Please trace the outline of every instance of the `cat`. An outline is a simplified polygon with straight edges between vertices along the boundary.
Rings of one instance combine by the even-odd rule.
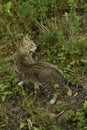
[[[50,63],[44,62],[35,62],[32,57],[32,53],[30,52],[33,52],[34,53],[37,48],[36,44],[27,37],[24,37],[23,41],[20,44],[18,49],[17,64],[18,69],[21,76],[22,81],[26,82],[29,81],[33,83],[37,83],[40,87],[41,85],[41,90],[46,90],[47,87],[50,91],[50,88],[53,88],[53,91],[56,91],[60,86],[61,90],[65,84],[66,85],[70,87],[71,88],[76,88],[80,89],[84,88],[80,85],[73,83],[66,78],[65,77],[58,68],[54,65]]]

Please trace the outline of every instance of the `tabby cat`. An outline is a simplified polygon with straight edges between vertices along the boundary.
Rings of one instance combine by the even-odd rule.
[[[43,62],[36,62],[38,63],[34,62],[34,61],[32,57],[31,52],[35,52],[36,48],[37,48],[33,41],[32,41],[27,37],[25,37],[23,41],[19,46],[18,52],[17,63],[17,64],[22,80],[29,80],[34,83],[39,83],[42,87],[43,89],[47,87],[50,89],[50,86],[53,87],[57,84],[57,85],[61,87],[65,85],[66,85],[72,88],[83,88],[83,87],[77,84],[75,84],[65,78],[63,75],[58,69],[55,65],[49,63]]]

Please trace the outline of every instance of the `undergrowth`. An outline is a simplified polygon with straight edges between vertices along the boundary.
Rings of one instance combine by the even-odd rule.
[[[86,115],[87,117],[87,108],[86,110],[87,106],[87,102],[86,100],[83,104],[82,108],[77,110],[78,111],[69,110],[65,115],[66,120],[73,123],[77,122],[77,127],[76,125],[77,129],[83,130],[86,130],[87,128],[87,126],[84,125],[87,123]],[[84,128],[82,127],[85,126]]]
[[[42,109],[38,106],[34,106],[32,99],[29,99],[28,94],[20,87],[18,85],[19,80],[15,72],[15,65],[14,65],[16,58],[16,51],[19,42],[22,37],[28,34],[31,39],[36,43],[38,47],[36,52],[34,56],[35,60],[39,61],[40,60],[50,62],[57,65],[65,74],[68,78],[74,81],[79,81],[83,77],[87,77],[87,64],[81,63],[81,59],[87,56],[87,40],[86,36],[87,26],[87,17],[86,13],[87,9],[87,5],[85,0],[81,1],[75,0],[60,1],[52,0],[27,0],[29,1],[22,0],[18,0],[8,1],[1,0],[0,5],[0,63],[0,129],[3,130],[5,129],[8,130],[14,129],[12,130],[27,130],[25,129],[34,130],[65,130],[58,126],[55,120],[51,116],[52,120],[48,118],[47,109]],[[87,102],[85,101],[81,109],[75,111],[71,110],[67,112],[65,116],[67,121],[71,123],[76,123],[75,127],[82,130],[86,130],[87,128],[85,125],[87,121],[86,118],[87,114],[86,110],[87,106]],[[66,107],[67,103],[66,102],[61,105],[55,107],[54,114],[59,114]],[[15,125],[15,121],[17,121],[16,123]]]

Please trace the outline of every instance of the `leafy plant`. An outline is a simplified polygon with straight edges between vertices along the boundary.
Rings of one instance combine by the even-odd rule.
[[[61,128],[55,125],[54,124],[51,128],[53,129],[51,130],[65,130]]]
[[[86,119],[86,111],[83,110],[86,110],[87,104],[86,100],[83,104],[83,105],[82,109],[78,109],[76,112],[72,110],[69,110],[65,115],[66,120],[73,123],[76,123],[78,129],[79,128],[80,129],[81,128],[85,129],[85,125],[87,120]]]
[[[36,118],[33,124],[38,129],[44,130],[47,129],[58,130],[62,129],[56,125],[50,125],[50,122],[46,116],[44,115],[44,111],[39,107],[34,105],[32,99],[30,94],[17,86],[18,79],[11,69],[13,63],[15,59],[11,57],[16,52],[16,48],[19,42],[20,42],[20,38],[26,34],[30,35],[31,39],[34,40],[38,47],[34,57],[43,60],[57,64],[59,68],[60,68],[72,79],[77,80],[78,74],[81,74],[81,77],[85,75],[87,71],[87,66],[81,63],[80,62],[80,58],[87,55],[87,39],[85,34],[87,27],[86,23],[87,15],[86,11],[87,9],[87,5],[85,0],[47,0],[19,0],[7,1],[1,0],[0,3],[0,41],[0,98],[0,114],[1,119],[0,128],[3,129],[12,129],[15,125],[18,130],[17,122],[19,126],[19,120],[26,121],[27,117],[32,118]],[[87,102],[85,101],[82,108],[75,111],[71,110],[67,112],[65,116],[68,123],[70,122],[71,125],[76,123],[77,129],[81,130],[85,130],[87,129],[86,125],[87,119],[86,120],[87,114]],[[64,103],[59,106],[56,106],[54,113],[58,113],[62,111],[66,105],[66,103]],[[8,109],[11,110],[11,113],[8,113]],[[54,119],[51,123],[55,123]],[[13,106],[11,108],[9,106]],[[36,128],[32,128],[32,130],[34,129]],[[36,117],[32,116],[35,115]],[[10,101],[9,99],[10,96]],[[22,102],[22,107],[21,105]]]
[[[67,103],[65,102],[61,103],[60,105],[57,105],[59,106],[55,108],[55,113],[59,113],[60,112],[66,107]]]

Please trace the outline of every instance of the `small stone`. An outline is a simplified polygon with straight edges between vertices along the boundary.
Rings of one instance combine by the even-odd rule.
[[[22,80],[21,82],[18,83],[18,86],[22,86],[23,84]]]

